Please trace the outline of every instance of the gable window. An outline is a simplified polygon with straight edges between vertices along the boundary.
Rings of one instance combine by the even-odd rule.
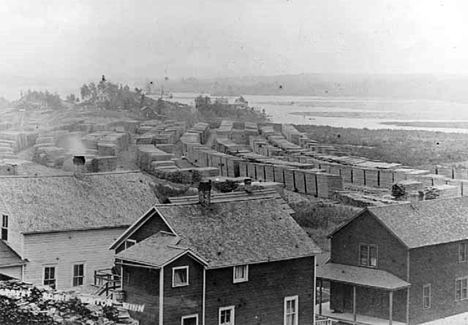
[[[465,242],[461,242],[460,244],[459,242],[458,257],[458,261],[461,262],[466,262],[467,248],[467,243]]]
[[[73,286],[78,286],[83,285],[84,281],[84,264],[75,264],[73,267]]]
[[[5,240],[6,242],[8,239],[8,215],[2,215],[1,233],[1,239]]]
[[[294,296],[290,297],[285,297],[284,302],[284,325],[298,325],[298,296]]]
[[[55,290],[56,286],[56,270],[55,266],[47,266],[45,267],[44,268],[44,279],[43,284],[48,286]]]
[[[378,253],[378,247],[375,245],[369,245],[361,244],[359,250],[359,266],[377,267]]]
[[[235,323],[234,316],[235,318],[235,308],[234,306],[231,306],[227,307],[221,307],[219,310],[219,325],[234,325]]]
[[[426,309],[430,308],[431,306],[431,285],[429,284],[425,284],[427,285],[423,285],[423,308]]]
[[[235,283],[244,282],[248,281],[248,265],[242,265],[238,266],[234,266],[233,269],[233,282]]]
[[[194,314],[194,315],[183,316],[181,320],[181,325],[198,325],[198,314]]]
[[[180,267],[174,267],[172,270],[173,279],[172,284],[173,287],[187,286],[189,283],[188,277],[189,275],[189,267],[187,266],[184,266]]]
[[[126,249],[136,244],[137,243],[136,240],[128,239],[124,242],[124,249]]]
[[[462,300],[468,299],[468,277],[465,277],[461,278],[457,278],[455,282],[455,300],[459,301]]]

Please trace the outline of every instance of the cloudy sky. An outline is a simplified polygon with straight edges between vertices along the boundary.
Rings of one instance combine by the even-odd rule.
[[[143,78],[165,75],[173,78],[292,74],[299,73],[447,73],[468,74],[468,1],[446,0],[187,0],[4,0],[0,4],[0,82],[20,83],[47,80],[88,80],[104,74],[115,80]]]

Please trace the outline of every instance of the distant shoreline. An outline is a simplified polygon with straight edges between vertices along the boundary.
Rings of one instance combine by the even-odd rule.
[[[426,121],[422,122],[411,122],[389,121],[391,122],[385,121],[387,122],[380,122],[380,124],[387,125],[402,126],[411,127],[415,127],[438,128],[443,128],[464,129],[468,129],[468,122],[459,122],[455,121],[451,122],[436,122],[438,121],[430,122]]]

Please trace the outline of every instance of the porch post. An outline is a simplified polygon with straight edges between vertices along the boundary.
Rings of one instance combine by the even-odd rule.
[[[320,288],[319,289],[319,315],[322,315],[322,299],[323,291],[322,293],[323,289],[323,281],[321,278],[319,281]]]
[[[357,325],[357,321],[356,306],[356,286],[353,286],[353,324]]]
[[[389,291],[389,325],[392,325],[393,307],[393,291]]]

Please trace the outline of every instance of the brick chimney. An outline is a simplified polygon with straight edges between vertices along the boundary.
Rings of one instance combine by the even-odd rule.
[[[82,176],[85,172],[85,164],[86,160],[84,156],[73,156],[73,164],[74,164],[76,169],[75,172],[75,176],[78,177]]]
[[[211,181],[206,181],[201,180],[198,186],[199,202],[203,207],[207,207],[210,205],[211,199],[211,187],[212,189]]]
[[[246,193],[252,193],[252,179],[250,178],[245,178],[244,181],[244,189]]]

